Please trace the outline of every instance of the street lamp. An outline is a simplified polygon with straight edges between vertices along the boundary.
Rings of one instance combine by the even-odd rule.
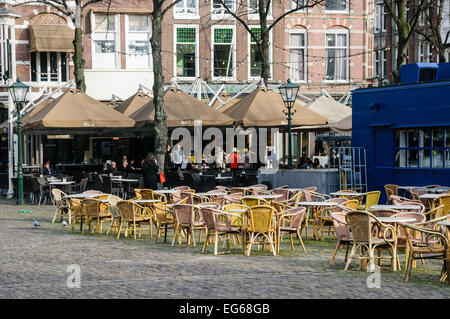
[[[24,204],[23,193],[23,181],[22,158],[22,144],[21,121],[21,111],[26,99],[27,94],[29,89],[29,86],[21,82],[19,78],[17,78],[17,82],[13,83],[8,89],[16,108],[17,118],[18,140],[18,197],[17,204],[20,205]]]
[[[292,146],[291,125],[292,117],[296,111],[292,111],[299,91],[299,86],[293,83],[288,78],[287,82],[279,87],[279,91],[281,95],[287,111],[284,111],[284,113],[287,117],[288,123],[288,168],[291,169],[292,167]]]

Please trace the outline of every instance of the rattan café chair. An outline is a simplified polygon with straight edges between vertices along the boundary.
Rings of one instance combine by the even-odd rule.
[[[248,257],[250,256],[252,244],[263,244],[263,250],[266,240],[270,246],[272,252],[275,257],[276,255],[275,243],[276,221],[276,211],[273,207],[266,205],[259,205],[250,207],[246,220],[245,231],[246,235],[244,239],[244,251]],[[259,241],[256,239],[260,239]]]
[[[133,233],[135,240],[136,238],[137,230],[139,233],[139,237],[141,237],[142,225],[146,223],[149,227],[149,233],[151,233],[152,222],[153,216],[151,211],[148,207],[144,207],[133,202],[129,201],[119,201],[117,205],[119,212],[122,218],[120,223],[118,232],[117,239],[120,238],[120,234],[124,226],[125,228],[125,237],[127,237],[129,231]]]
[[[293,252],[295,250],[294,245],[293,239],[293,235],[296,234],[302,248],[306,254],[306,249],[302,240],[301,235],[302,228],[304,224],[303,220],[306,214],[306,207],[296,207],[284,211],[279,214],[278,221],[278,233],[277,248],[277,252],[279,252],[281,239],[282,239],[283,235],[289,235],[290,237],[291,248]]]

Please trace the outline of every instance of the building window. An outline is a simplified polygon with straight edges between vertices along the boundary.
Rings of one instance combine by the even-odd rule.
[[[424,42],[420,42],[418,48],[418,58],[419,62],[426,63],[432,62],[433,57],[432,56],[432,47],[431,43]]]
[[[326,11],[332,11],[347,12],[348,10],[348,0],[326,0]]]
[[[348,33],[327,33],[326,38],[326,46],[327,56],[326,67],[327,71],[326,80],[333,81],[348,81]]]
[[[150,45],[149,40],[151,36],[151,24],[150,17],[146,15],[127,15],[127,22],[128,27],[127,34],[127,56],[126,61],[127,69],[148,69],[150,66]]]
[[[226,28],[213,28],[213,77],[218,78],[234,78],[234,67],[235,63],[234,58],[234,50],[233,45],[234,33],[232,27]]]
[[[176,77],[182,77],[193,78],[197,76],[197,69],[198,65],[197,60],[197,52],[198,48],[197,35],[197,29],[190,27],[176,27],[176,49],[175,47],[176,54]]]
[[[289,45],[290,55],[290,77],[292,81],[306,81],[306,32],[291,32],[290,35],[290,41]]]
[[[230,15],[227,10],[222,4],[223,3],[219,0],[213,0],[212,3],[212,18],[215,19],[222,19],[220,18],[230,17]],[[234,5],[235,1],[233,0],[224,0],[223,2],[225,3],[227,8],[234,12],[235,8]]]
[[[117,50],[118,41],[117,36],[119,23],[116,21],[117,19],[116,15],[94,14],[94,28],[92,37],[93,39],[93,68],[115,69],[118,65]]]
[[[174,10],[174,17],[177,18],[182,18],[195,19],[199,17],[198,4],[198,0],[182,0],[176,4]]]
[[[262,70],[262,57],[256,43],[249,33],[249,38],[250,46],[249,51],[250,49],[250,72],[249,76],[252,77],[257,77],[261,76]],[[255,35],[256,33],[257,38],[260,38],[260,28],[251,28],[251,30]],[[271,66],[272,62],[272,49],[270,44],[269,45],[269,63]],[[272,43],[271,42],[271,32],[270,30],[269,39],[269,43]],[[270,73],[272,73],[272,70],[270,70]]]
[[[261,0],[248,0],[248,18],[251,20],[255,20],[259,19],[259,1]],[[268,19],[272,19],[272,1],[271,1],[268,14],[267,17]]]
[[[420,168],[450,168],[450,127],[446,128],[405,129],[401,130],[396,130],[396,138],[395,145],[396,149],[395,154],[395,167]]]
[[[374,33],[386,32],[387,11],[386,6],[382,3],[377,3],[375,6],[375,12],[374,29]]]
[[[31,52],[30,60],[31,72],[31,81],[34,82],[56,82],[54,83],[67,82],[68,80],[68,54],[65,52]]]

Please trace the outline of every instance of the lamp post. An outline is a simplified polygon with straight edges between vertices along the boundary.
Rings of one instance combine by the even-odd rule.
[[[292,167],[292,138],[291,125],[292,117],[296,111],[292,111],[299,91],[299,86],[293,83],[288,78],[287,82],[279,87],[279,91],[281,95],[287,111],[284,111],[284,113],[287,117],[288,123],[288,168],[291,169]]]
[[[21,120],[21,111],[26,99],[27,94],[29,89],[29,86],[21,82],[19,78],[17,78],[17,82],[13,83],[8,89],[16,108],[17,117],[18,143],[18,196],[17,205],[24,205],[23,190],[23,180],[22,157],[22,143]]]

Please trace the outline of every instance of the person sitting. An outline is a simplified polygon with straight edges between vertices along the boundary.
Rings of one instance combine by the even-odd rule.
[[[313,162],[312,168],[317,169],[322,168],[322,166],[321,166],[318,158],[315,158]]]
[[[112,160],[111,165],[108,171],[109,174],[115,176],[119,175],[119,169],[118,171],[117,165],[115,161],[113,161]]]
[[[47,161],[44,166],[43,171],[43,175],[50,175],[54,174],[54,172],[51,167],[51,162],[49,161]]]
[[[303,163],[304,164],[302,164],[297,168],[302,169],[309,169],[311,167],[311,163],[312,164],[310,159],[308,158],[306,158]]]

